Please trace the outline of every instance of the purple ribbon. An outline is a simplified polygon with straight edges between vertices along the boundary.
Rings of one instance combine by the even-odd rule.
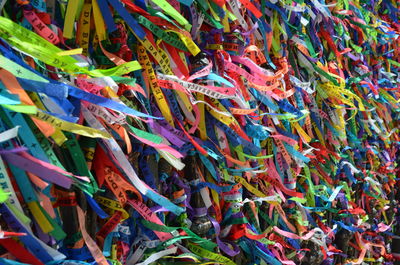
[[[38,164],[28,159],[16,154],[12,153],[1,153],[1,155],[7,163],[11,164],[19,168],[31,173],[44,179],[50,182],[58,185],[67,189],[71,188],[72,181],[73,180],[58,172]]]

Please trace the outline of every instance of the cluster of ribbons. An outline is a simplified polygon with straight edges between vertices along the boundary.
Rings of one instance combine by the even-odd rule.
[[[398,183],[400,76],[399,2],[392,0],[341,0],[326,2],[322,0],[74,0],[0,0],[0,264],[73,264],[273,264],[360,264],[364,261],[390,265],[399,255],[392,252],[392,241],[399,236],[395,228],[400,221]]]

